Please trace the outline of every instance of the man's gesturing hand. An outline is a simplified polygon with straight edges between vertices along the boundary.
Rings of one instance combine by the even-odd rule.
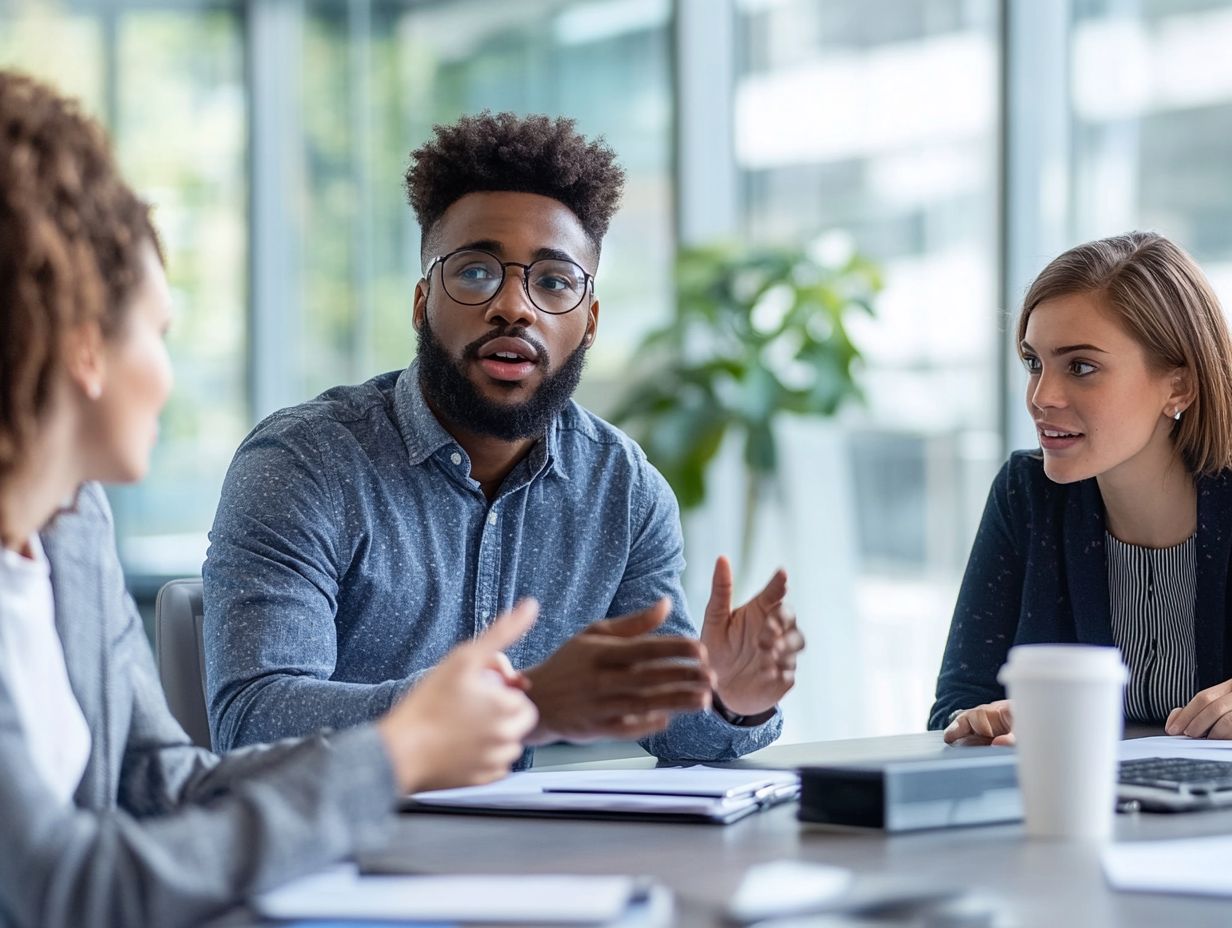
[[[714,571],[711,596],[706,609],[701,635],[716,677],[715,691],[727,709],[739,715],[755,716],[769,712],[794,683],[796,656],[804,647],[804,639],[797,627],[794,613],[785,601],[787,586],[786,573],[780,569],[754,598],[734,610],[731,606],[733,591],[732,567],[726,557],[718,557]]]
[[[539,710],[540,722],[528,741],[536,745],[555,740],[580,741],[639,738],[665,728],[673,714],[708,708],[712,683],[703,646],[693,638],[649,634],[662,625],[670,611],[670,600],[665,598],[645,610],[620,617],[598,621],[570,639],[545,661],[524,672],[531,683],[530,696]]]
[[[534,623],[539,606],[529,598],[496,619],[486,631],[475,640],[454,648],[440,664],[423,677],[377,724],[403,792],[480,784],[503,777],[522,752],[523,742],[537,721],[536,709],[524,692],[528,681],[513,669],[502,652],[525,634]]]

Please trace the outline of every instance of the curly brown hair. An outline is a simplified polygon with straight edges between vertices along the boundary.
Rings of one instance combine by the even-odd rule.
[[[142,278],[141,245],[148,241],[161,253],[148,208],[121,179],[104,130],[75,103],[28,76],[0,70],[0,482],[19,466],[47,408],[62,362],[61,347],[65,333],[80,323],[96,321],[105,337],[113,335],[121,326],[129,296]]]
[[[434,228],[449,206],[469,192],[510,191],[533,193],[556,199],[569,208],[577,217],[598,252],[611,218],[619,205],[625,174],[616,162],[613,150],[600,138],[589,142],[575,130],[575,120],[537,115],[522,117],[512,113],[484,113],[463,117],[451,126],[435,125],[433,139],[411,153],[411,162],[404,177],[408,198],[423,231],[424,255],[426,260]]]

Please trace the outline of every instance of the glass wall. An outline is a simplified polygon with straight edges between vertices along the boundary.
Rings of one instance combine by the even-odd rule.
[[[1188,249],[1210,275],[1226,308],[1232,300],[1232,64],[1232,5],[1224,0],[1081,0],[1075,3],[1071,44],[1073,144],[1071,223],[1075,242],[1140,227],[1164,233]]]
[[[850,2],[846,0],[743,0],[738,5],[738,81],[735,93],[736,153],[742,187],[744,235],[755,241],[815,241],[823,251],[859,251],[881,264],[886,284],[874,319],[857,319],[853,334],[865,354],[866,408],[849,410],[842,427],[842,472],[850,498],[853,588],[838,612],[819,609],[822,624],[850,624],[851,634],[840,640],[862,672],[852,680],[865,732],[871,718],[877,731],[917,729],[925,717],[962,567],[1001,449],[996,408],[1000,345],[998,257],[999,3],[964,0]],[[832,525],[845,517],[832,500],[804,507]],[[840,555],[818,545],[811,563],[796,564],[796,570],[826,570],[825,561]]]
[[[136,574],[187,575],[197,570],[205,551],[204,529],[212,519],[223,472],[250,421],[246,384],[248,281],[246,96],[242,21],[237,11],[225,6],[109,7],[26,2],[0,5],[0,66],[16,67],[50,79],[110,125],[119,159],[142,193],[153,204],[167,259],[175,316],[169,340],[178,383],[164,415],[150,475],[139,487],[119,487],[112,492],[122,555]]]

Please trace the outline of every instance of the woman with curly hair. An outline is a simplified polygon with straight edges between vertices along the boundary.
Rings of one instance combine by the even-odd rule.
[[[133,482],[144,474],[172,377],[163,338],[170,319],[168,290],[149,209],[120,178],[102,131],[73,104],[31,79],[0,71],[0,823],[0,926],[174,926],[200,923],[257,891],[351,853],[360,835],[384,821],[401,792],[494,780],[516,759],[537,715],[501,652],[532,624],[536,606],[525,602],[452,655],[376,722],[349,730],[218,756],[194,747],[168,710],[140,620],[124,588],[106,500],[95,481]]]

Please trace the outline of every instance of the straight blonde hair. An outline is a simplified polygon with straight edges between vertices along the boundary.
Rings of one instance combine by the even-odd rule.
[[[1195,475],[1211,476],[1232,466],[1232,340],[1219,302],[1203,272],[1185,251],[1160,234],[1136,231],[1079,245],[1061,254],[1045,267],[1028,289],[1017,324],[1018,343],[1022,343],[1031,312],[1043,302],[1085,293],[1100,297],[1119,316],[1127,331],[1144,349],[1152,366],[1161,371],[1187,368],[1196,391],[1195,399],[1172,429],[1172,440]]]

